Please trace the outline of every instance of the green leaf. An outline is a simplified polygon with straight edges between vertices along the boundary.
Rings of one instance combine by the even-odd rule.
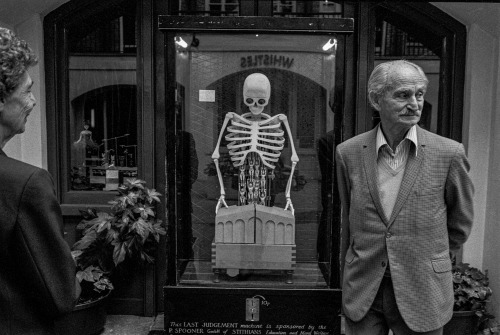
[[[150,216],[154,217],[155,214],[153,210],[150,206],[146,205],[142,206],[139,206],[135,208],[134,208],[133,212],[139,214],[142,219],[146,220],[148,219],[148,216]]]
[[[103,271],[99,268],[92,265],[87,267],[83,270],[77,272],[76,276],[80,283],[84,280],[86,281],[93,282],[97,281],[103,275]]]
[[[161,220],[157,220],[157,221],[153,226],[156,232],[161,235],[166,235],[166,229],[164,228]]]
[[[115,266],[116,266],[125,260],[126,254],[126,245],[123,243],[119,243],[119,242],[115,244],[115,247],[113,253],[113,259]]]
[[[143,186],[146,182],[143,180],[138,179],[134,178],[130,178],[132,179],[127,179],[127,181],[123,184],[128,187],[133,188],[135,187],[140,189],[144,189],[144,186]]]
[[[95,241],[96,241],[97,235],[97,231],[93,230],[91,231],[85,235],[78,241],[73,245],[73,250],[83,250],[87,248],[89,246]]]
[[[74,260],[76,261],[77,258],[82,254],[82,250],[75,250],[71,251],[71,254]]]
[[[105,230],[109,230],[111,227],[110,221],[109,220],[107,221],[102,222],[98,225],[97,230],[98,234],[99,233]]]
[[[146,197],[148,202],[150,203],[157,202],[159,203],[160,201],[159,196],[161,196],[161,194],[154,189],[148,189],[146,188],[147,197]]]
[[[138,197],[139,199],[139,194],[136,192],[129,192],[127,195],[127,200],[130,205],[135,205],[137,202]]]
[[[132,230],[136,232],[141,238],[144,242],[146,238],[147,224],[147,223],[143,218],[139,218],[138,220],[134,222],[132,226]]]
[[[149,263],[153,263],[154,262],[154,258],[146,253],[144,252],[141,253],[141,258],[147,262]]]

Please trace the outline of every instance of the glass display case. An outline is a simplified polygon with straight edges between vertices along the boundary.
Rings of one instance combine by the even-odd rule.
[[[330,332],[339,327],[338,317],[340,301],[338,257],[339,241],[339,210],[334,177],[334,149],[341,130],[343,71],[343,49],[345,34],[352,32],[353,20],[339,19],[319,23],[316,18],[281,18],[272,22],[262,18],[213,18],[160,16],[160,28],[165,32],[167,80],[166,84],[168,223],[168,282],[165,288],[165,328],[171,333],[187,330],[184,322],[201,322],[195,328],[201,332],[224,331],[232,327],[210,325],[209,321],[225,323],[241,319],[235,328],[241,331],[251,324],[276,331],[278,319],[295,329]],[[294,311],[298,304],[310,312],[299,315]],[[203,327],[199,315],[209,315]],[[226,310],[223,314],[210,305]],[[189,311],[180,305],[187,304],[191,306]]]

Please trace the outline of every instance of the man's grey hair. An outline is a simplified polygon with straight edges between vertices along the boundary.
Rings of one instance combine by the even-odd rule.
[[[421,67],[414,63],[404,60],[396,60],[392,61],[386,62],[380,64],[376,66],[372,72],[368,81],[368,93],[370,104],[374,106],[373,96],[380,97],[392,88],[391,75],[394,71],[403,68],[408,67],[416,69],[423,79],[426,86],[428,83],[428,79]]]
[[[3,100],[11,95],[14,91],[21,83],[22,77],[29,67],[36,65],[38,61],[36,56],[26,42],[18,38],[15,33],[8,29],[0,27],[0,100]]]

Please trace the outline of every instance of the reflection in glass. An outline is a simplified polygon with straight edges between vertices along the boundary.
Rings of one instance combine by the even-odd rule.
[[[178,233],[177,245],[180,283],[214,285],[212,267],[212,243],[215,237],[215,207],[221,194],[215,166],[211,157],[218,140],[226,113],[231,112],[241,115],[249,111],[243,95],[244,80],[248,75],[258,72],[264,74],[271,83],[271,95],[264,112],[272,117],[278,114],[286,114],[300,161],[292,176],[291,196],[295,210],[296,230],[296,267],[293,278],[293,284],[286,284],[280,271],[264,271],[252,270],[221,278],[235,285],[247,286],[258,285],[287,285],[295,287],[327,287],[325,279],[329,273],[322,272],[319,263],[327,263],[328,243],[332,222],[322,221],[325,200],[328,194],[322,187],[324,182],[331,184],[331,179],[322,174],[322,160],[333,161],[333,142],[318,154],[322,142],[327,141],[334,128],[333,113],[329,106],[333,105],[333,94],[335,87],[335,55],[336,47],[331,36],[322,36],[255,34],[231,35],[199,33],[194,34],[180,34],[174,38],[186,41],[186,47],[176,44],[176,66],[177,86],[176,109],[178,124],[178,141],[186,158],[177,169],[184,172],[197,170],[196,179],[186,177],[179,188],[177,203]],[[270,196],[275,206],[284,208],[286,204],[285,190],[291,171],[292,147],[286,142],[276,167]],[[225,132],[221,141],[219,162],[228,205],[236,205],[239,200],[238,180],[239,172],[228,154]],[[325,51],[322,47],[331,40],[333,45]],[[193,39],[198,39],[195,47],[192,43]]]
[[[93,24],[79,25],[70,28],[68,32],[69,56],[68,76],[69,80],[68,92],[70,104],[68,113],[70,141],[71,189],[81,191],[114,191],[125,178],[137,177],[137,121],[136,78],[135,1],[123,1],[115,6],[113,14],[93,18]]]
[[[343,8],[341,3],[329,0],[273,0],[273,16],[296,17],[309,17],[313,16],[315,17],[332,18],[336,17],[338,18],[342,17]]]
[[[192,15],[227,16],[238,16],[240,8],[240,0],[209,0],[199,1],[183,0],[179,0],[179,9],[177,14],[182,15]]]

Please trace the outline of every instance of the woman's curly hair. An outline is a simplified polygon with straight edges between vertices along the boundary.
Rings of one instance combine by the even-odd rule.
[[[38,60],[36,56],[24,40],[20,40],[11,30],[0,27],[0,100],[3,100],[8,97],[21,83],[21,79],[28,68],[37,64]]]

